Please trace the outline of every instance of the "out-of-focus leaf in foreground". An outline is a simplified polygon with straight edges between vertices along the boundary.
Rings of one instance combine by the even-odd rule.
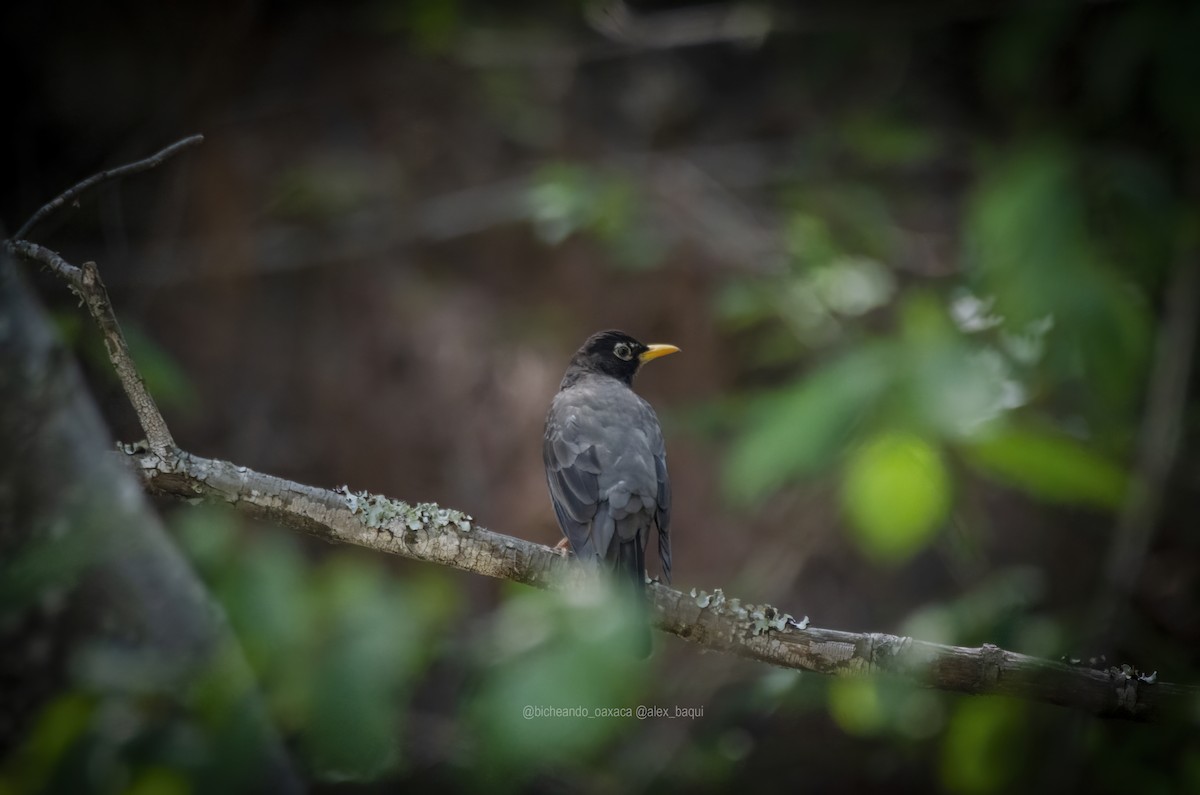
[[[435,576],[402,580],[387,575],[380,561],[362,553],[338,551],[314,566],[305,559],[292,535],[271,533],[235,536],[225,525],[231,520],[221,514],[193,509],[181,514],[181,537],[231,619],[280,725],[299,738],[306,762],[318,777],[330,780],[372,780],[395,770],[403,761],[401,723],[410,687],[434,654],[436,629],[455,608],[456,598]]]
[[[642,616],[627,594],[600,581],[567,593],[515,591],[504,601],[488,639],[475,648],[480,662],[480,678],[476,692],[467,705],[467,718],[479,737],[481,752],[487,756],[478,772],[496,776],[489,785],[514,785],[534,770],[581,765],[599,754],[633,717],[601,716],[600,710],[633,709],[647,663],[636,656]]]

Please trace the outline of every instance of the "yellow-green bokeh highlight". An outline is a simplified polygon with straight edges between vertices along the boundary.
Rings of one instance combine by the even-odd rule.
[[[841,496],[843,510],[851,535],[864,553],[880,563],[901,563],[930,543],[945,520],[951,501],[950,477],[939,450],[921,437],[905,433],[885,433],[872,438],[852,453],[845,467]]]

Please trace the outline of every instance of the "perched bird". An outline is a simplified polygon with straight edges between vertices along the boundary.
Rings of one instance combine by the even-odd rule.
[[[674,345],[645,345],[622,331],[610,330],[592,334],[571,359],[548,414],[544,434],[543,455],[549,489],[557,519],[565,537],[559,548],[568,543],[578,559],[606,566],[633,582],[640,601],[644,593],[646,570],[645,551],[652,529],[656,528],[663,581],[670,583],[671,557],[669,528],[671,495],[662,432],[653,408],[632,390],[632,380],[643,363],[679,351]],[[649,653],[649,625],[644,632],[644,652]]]

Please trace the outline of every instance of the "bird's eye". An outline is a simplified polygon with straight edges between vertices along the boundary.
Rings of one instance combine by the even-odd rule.
[[[623,343],[617,343],[614,349],[614,354],[619,358],[628,362],[632,357],[632,352],[629,344]]]

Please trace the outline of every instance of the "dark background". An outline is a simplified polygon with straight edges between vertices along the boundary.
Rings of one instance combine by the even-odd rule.
[[[73,261],[97,260],[143,369],[182,448],[318,486],[341,485],[460,508],[490,528],[549,544],[558,539],[539,458],[543,417],[569,355],[591,331],[612,327],[684,350],[647,368],[637,386],[663,418],[675,497],[675,583],[771,603],[824,627],[909,634],[931,640],[1134,665],[1167,681],[1194,682],[1197,668],[1197,414],[1194,393],[1176,419],[1178,456],[1167,478],[1148,478],[1137,466],[1166,295],[1197,259],[1200,5],[1179,2],[636,5],[426,3],[10,3],[0,15],[6,114],[0,130],[0,223],[10,232],[50,197],[83,177],[201,131],[207,142],[154,172],[107,186],[32,235]],[[323,546],[207,509],[162,507],[233,624],[282,731],[315,785],[334,791],[387,791],[405,784],[611,791],[805,787],[813,791],[1191,791],[1200,787],[1194,704],[1188,721],[1155,727],[1104,722],[1040,704],[944,695],[886,682],[835,682],[708,654],[668,637],[645,667],[610,658],[557,600],[480,578]],[[196,785],[207,762],[158,750],[143,740],[188,726],[201,746],[213,730],[203,717],[142,715],[127,736],[106,731],[98,706],[61,718],[60,733],[111,763],[87,780],[96,791]],[[59,284],[44,273],[36,281],[81,360],[118,440],[140,435],[87,320]],[[1104,623],[1106,557],[1122,521],[1150,527],[1151,544],[1115,626]],[[703,706],[698,720],[521,721],[523,704]],[[79,759],[16,744],[0,781],[18,790]],[[1134,500],[1131,481],[1161,497],[1161,512]],[[1181,327],[1195,329],[1195,302],[1183,302]]]

